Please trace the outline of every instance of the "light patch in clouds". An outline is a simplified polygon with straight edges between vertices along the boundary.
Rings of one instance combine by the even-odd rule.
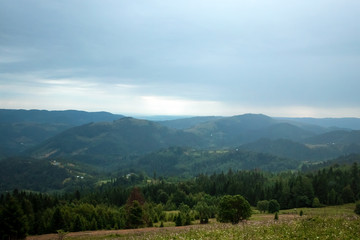
[[[188,99],[184,99],[171,97],[159,96],[142,96],[141,98],[144,103],[144,106],[147,110],[147,114],[156,114],[160,112],[164,115],[209,115],[219,113],[213,109],[218,109],[222,107],[221,103],[213,101],[199,101]]]

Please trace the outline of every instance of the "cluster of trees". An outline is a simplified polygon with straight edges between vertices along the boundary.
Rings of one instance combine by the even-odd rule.
[[[60,229],[68,231],[133,228],[151,226],[156,222],[173,221],[179,226],[189,224],[195,219],[199,219],[201,223],[207,223],[210,218],[217,217],[217,221],[237,223],[251,216],[250,205],[257,206],[260,211],[277,212],[280,208],[284,209],[296,207],[318,207],[353,202],[360,199],[360,173],[358,165],[354,163],[351,167],[334,166],[311,173],[288,173],[273,174],[257,171],[241,171],[199,176],[193,179],[180,181],[172,181],[161,178],[156,180],[156,174],[150,182],[144,175],[133,174],[128,178],[119,178],[98,187],[90,187],[70,193],[55,195],[14,191],[0,196],[0,237],[4,238],[10,236],[19,238],[28,234],[38,234],[55,232]],[[170,215],[164,213],[165,210],[176,210],[176,214]],[[133,183],[139,186],[134,188]]]

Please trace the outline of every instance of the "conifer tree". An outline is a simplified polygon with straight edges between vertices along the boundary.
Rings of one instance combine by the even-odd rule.
[[[28,226],[27,219],[16,198],[9,196],[7,199],[3,209],[0,209],[0,235],[1,239],[25,239],[28,230]]]

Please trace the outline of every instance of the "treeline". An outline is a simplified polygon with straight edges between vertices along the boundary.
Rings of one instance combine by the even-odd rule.
[[[15,190],[11,193],[2,194],[0,198],[0,238],[16,235],[18,239],[28,234],[39,234],[56,232],[57,230],[72,231],[133,228],[147,226],[151,226],[157,222],[173,221],[178,225],[190,224],[195,218],[204,223],[218,214],[219,200],[226,195],[241,195],[253,206],[259,206],[259,202],[266,200],[279,203],[279,208],[284,209],[298,207],[320,207],[326,205],[334,205],[353,202],[360,199],[360,171],[357,163],[353,163],[350,167],[336,165],[313,172],[307,173],[294,173],[290,172],[273,174],[255,170],[251,171],[231,171],[209,175],[200,175],[192,180],[173,181],[169,179],[159,178],[154,174],[153,178],[149,178],[144,175],[135,173],[120,177],[100,186],[92,188],[88,187],[71,193],[56,195],[19,191]],[[179,210],[178,214],[165,214],[166,210]]]

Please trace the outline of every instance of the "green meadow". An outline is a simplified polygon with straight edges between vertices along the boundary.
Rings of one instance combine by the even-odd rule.
[[[71,234],[66,235],[65,239],[77,240],[84,239],[100,240],[121,239],[161,240],[180,239],[265,239],[360,239],[360,217],[354,213],[355,204],[348,204],[340,206],[334,206],[319,208],[304,208],[285,210],[279,211],[279,219],[275,220],[273,214],[261,214],[255,209],[252,216],[248,221],[242,222],[236,225],[219,223],[213,218],[208,225],[200,225],[195,220],[191,226],[183,227],[173,227],[172,223],[165,223],[165,228],[160,228],[155,225],[155,228],[132,230],[120,230],[110,234],[106,234],[102,235],[95,232],[78,233],[76,236]],[[300,211],[304,213],[300,217]]]

